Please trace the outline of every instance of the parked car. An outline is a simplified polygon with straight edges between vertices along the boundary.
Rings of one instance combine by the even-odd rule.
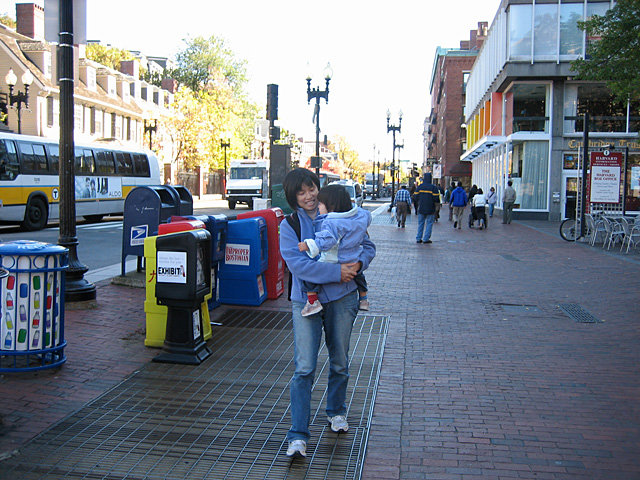
[[[358,183],[350,180],[340,180],[334,183],[342,185],[346,188],[351,198],[352,205],[362,207],[363,202],[364,198],[364,194],[362,186]]]

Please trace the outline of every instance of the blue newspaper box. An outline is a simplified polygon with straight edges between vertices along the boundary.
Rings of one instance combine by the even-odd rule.
[[[122,277],[125,273],[126,257],[130,255],[138,256],[138,271],[141,271],[141,261],[144,256],[144,239],[157,234],[159,225],[167,220],[171,215],[178,215],[180,206],[180,198],[175,188],[167,185],[160,185],[156,186],[140,186],[135,188],[127,195],[124,205],[122,258]]]
[[[218,281],[219,302],[224,304],[245,305],[261,305],[267,297],[265,275],[268,265],[268,250],[267,227],[263,217],[229,221],[227,225],[227,238],[224,261],[220,264]]]

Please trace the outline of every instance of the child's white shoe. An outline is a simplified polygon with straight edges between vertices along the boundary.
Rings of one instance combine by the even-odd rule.
[[[301,315],[304,317],[312,315],[318,313],[323,310],[323,305],[317,300],[311,304],[308,300],[305,305],[301,311]]]

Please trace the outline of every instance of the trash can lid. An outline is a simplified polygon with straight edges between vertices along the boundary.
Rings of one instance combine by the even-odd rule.
[[[29,240],[18,240],[16,241],[6,242],[0,243],[0,256],[5,255],[47,255],[68,253],[68,250],[64,247],[58,245]]]

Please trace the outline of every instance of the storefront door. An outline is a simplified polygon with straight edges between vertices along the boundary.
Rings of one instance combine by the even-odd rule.
[[[575,218],[576,212],[578,189],[578,178],[574,172],[563,175],[563,183],[562,202],[564,207],[563,214],[563,218]]]

